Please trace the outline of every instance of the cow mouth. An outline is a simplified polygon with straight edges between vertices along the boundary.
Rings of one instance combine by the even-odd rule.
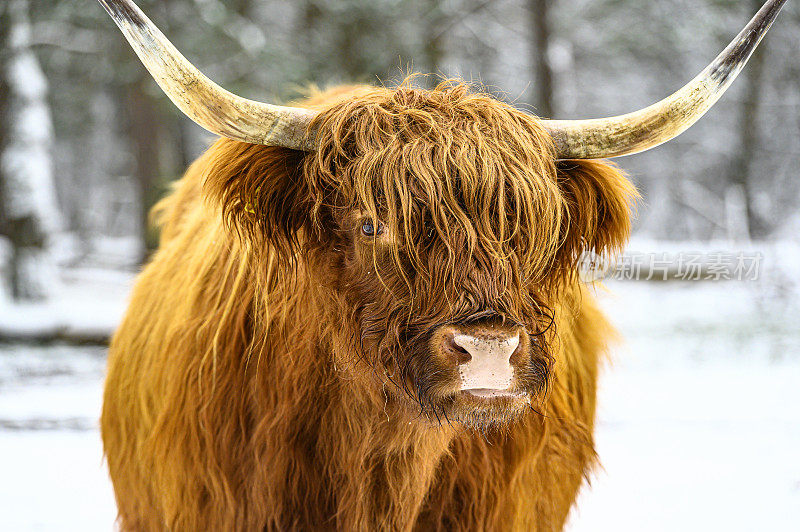
[[[479,430],[487,430],[491,428],[511,424],[518,421],[528,410],[533,400],[534,393],[514,387],[506,389],[476,388],[449,391],[437,396],[431,397],[424,401],[426,405],[425,412],[427,418],[435,424],[439,425],[456,423]]]
[[[469,389],[462,389],[460,394],[479,399],[486,400],[505,398],[513,399],[518,398],[528,398],[528,393],[524,391],[514,391],[506,389],[478,388],[471,388]]]

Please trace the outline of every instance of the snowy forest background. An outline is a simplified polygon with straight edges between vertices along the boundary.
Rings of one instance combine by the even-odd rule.
[[[760,275],[748,282],[610,282],[612,295],[600,295],[627,341],[601,392],[598,446],[605,468],[574,516],[573,530],[708,530],[792,530],[800,518],[800,329],[797,325],[800,260],[800,4],[790,1],[738,80],[706,117],[679,138],[652,151],[619,160],[643,193],[631,249],[647,253],[744,252],[759,257]],[[97,423],[107,337],[121,317],[133,276],[158,241],[146,223],[148,210],[213,138],[178,112],[152,80],[96,0],[0,0],[0,529],[109,530],[115,506],[101,460]],[[623,113],[649,105],[683,85],[711,61],[762,4],[760,0],[137,0],[138,4],[192,62],[226,89],[258,101],[286,102],[301,95],[304,87],[354,81],[393,84],[411,70],[483,82],[487,89],[544,118],[591,118]]]

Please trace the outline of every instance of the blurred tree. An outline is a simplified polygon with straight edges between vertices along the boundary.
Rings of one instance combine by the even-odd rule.
[[[12,251],[8,270],[12,296],[16,299],[30,300],[45,299],[54,284],[58,282],[49,252],[50,234],[58,228],[59,218],[52,173],[51,154],[53,135],[47,92],[47,81],[30,46],[31,30],[27,0],[13,0],[0,9],[0,130],[0,233],[10,241]]]
[[[493,4],[493,0],[454,0],[448,1],[420,0],[416,2],[409,2],[409,7],[415,8],[419,15],[416,29],[420,35],[420,45],[410,47],[411,59],[415,66],[415,72],[435,75],[428,80],[428,85],[435,85],[443,77],[449,77],[444,71],[444,64],[450,47],[465,48],[464,43],[454,43],[450,41],[458,28],[467,28],[477,38],[481,36],[475,34],[469,23],[477,20],[479,27],[486,22],[485,10]],[[479,53],[472,55],[479,64],[488,54],[481,42]],[[491,42],[492,47],[496,44]]]
[[[549,56],[551,34],[550,19],[550,8],[551,0],[528,0],[528,6],[531,24],[531,30],[533,37],[531,41],[531,60],[535,83],[531,102],[537,115],[543,117],[550,118],[554,117],[554,77]]]
[[[765,72],[765,59],[769,53],[768,46],[770,40],[768,36],[753,54],[746,69],[740,75],[741,79],[739,83],[744,87],[738,114],[738,149],[734,151],[731,166],[728,173],[731,186],[736,188],[739,192],[728,192],[729,197],[740,197],[743,204],[744,223],[739,225],[744,238],[763,237],[768,233],[767,221],[757,211],[754,201],[755,187],[753,181],[759,178],[755,174],[757,152],[760,142],[759,116],[764,95],[763,87]],[[761,0],[749,0],[754,12],[762,6]]]
[[[133,149],[133,175],[138,187],[140,211],[140,228],[145,250],[154,250],[159,239],[149,222],[149,211],[162,194],[162,155],[163,147],[159,137],[167,117],[164,113],[158,113],[158,102],[150,95],[148,90],[151,80],[147,73],[143,71],[136,81],[127,84],[123,87],[125,107],[124,111],[126,132]]]
[[[422,59],[423,64],[419,66],[424,72],[436,75],[440,74],[445,53],[444,45],[445,45],[444,39],[447,32],[448,18],[445,7],[446,3],[436,0],[422,0],[421,6],[423,13],[422,31],[423,33]]]
[[[374,82],[378,79],[384,79],[389,72],[402,66],[415,55],[413,43],[417,35],[404,31],[406,22],[412,13],[420,12],[419,0],[356,0],[346,1],[304,0],[301,9],[302,14],[295,29],[306,48],[293,52],[296,58],[298,53],[306,62],[306,80],[321,85],[328,85],[334,82]]]

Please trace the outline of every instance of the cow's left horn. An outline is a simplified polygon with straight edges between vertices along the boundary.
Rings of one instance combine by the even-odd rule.
[[[220,87],[195,68],[166,38],[160,31],[131,0],[99,0],[117,24],[145,66],[165,93],[185,114],[201,126],[213,133],[233,139],[255,144],[278,146],[301,150],[313,150],[313,139],[307,128],[316,113],[306,109],[273,105],[254,101],[237,96]]]
[[[688,84],[667,98],[646,108],[624,115],[608,118],[584,120],[544,120],[543,125],[553,137],[558,159],[577,159],[608,158],[638,153],[659,145],[677,136],[691,126],[713,106],[737,76],[773,22],[786,0],[769,0],[758,12],[744,29],[714,61]]]

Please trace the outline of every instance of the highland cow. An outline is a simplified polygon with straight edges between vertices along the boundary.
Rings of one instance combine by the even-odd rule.
[[[193,120],[224,137],[199,158],[155,210],[161,233],[160,247],[138,279],[126,317],[112,340],[102,419],[102,434],[123,530],[561,530],[581,485],[596,462],[593,433],[598,372],[613,331],[580,278],[579,261],[584,254],[614,255],[627,241],[635,189],[619,168],[601,158],[641,151],[672,138],[695,122],[725,90],[768,28],[783,2],[768,2],[737,40],[699,77],[665,101],[623,117],[573,122],[540,120],[459,81],[448,81],[426,91],[406,82],[393,89],[353,86],[319,92],[293,109],[244,100],[220,89],[192,67],[129,0],[102,0],[164,90]]]

